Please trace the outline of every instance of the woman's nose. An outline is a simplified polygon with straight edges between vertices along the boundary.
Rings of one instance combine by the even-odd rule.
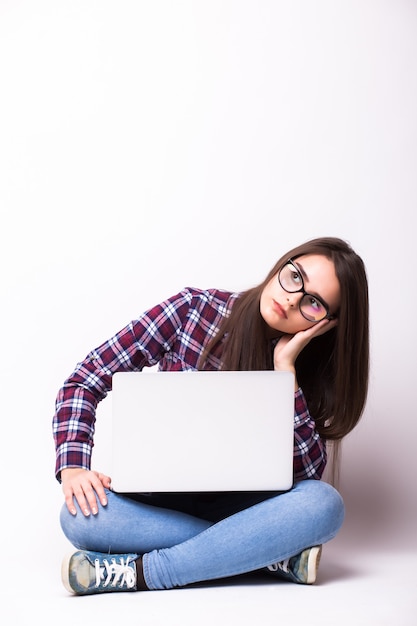
[[[297,307],[303,295],[301,292],[294,292],[296,293],[291,293],[287,294],[287,301],[292,308]]]

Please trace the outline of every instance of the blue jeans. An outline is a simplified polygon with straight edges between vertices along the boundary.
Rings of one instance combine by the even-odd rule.
[[[323,544],[335,536],[342,524],[344,516],[344,505],[341,497],[335,489],[326,483],[314,480],[298,482],[290,491],[283,493],[237,493],[152,495],[132,494],[128,497],[108,491],[108,506],[100,507],[97,515],[86,517],[79,511],[73,517],[64,505],[61,514],[61,526],[67,538],[76,548],[106,553],[129,553],[137,556],[143,555],[144,578],[149,589],[168,589],[193,583],[237,575],[257,570],[295,555],[308,547]]]

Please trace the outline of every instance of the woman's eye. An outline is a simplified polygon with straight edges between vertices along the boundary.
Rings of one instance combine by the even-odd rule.
[[[321,309],[322,307],[321,303],[314,298],[315,297],[310,297],[309,299],[309,303],[312,308],[317,309]]]
[[[301,282],[301,278],[300,274],[296,271],[294,270],[291,275],[292,281],[297,284],[298,284]]]

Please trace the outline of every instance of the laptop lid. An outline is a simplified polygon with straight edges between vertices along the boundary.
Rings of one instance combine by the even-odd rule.
[[[151,372],[119,372],[113,376],[112,411],[112,446],[113,450],[112,487],[116,492],[175,492],[287,490],[293,485],[294,375],[289,372],[261,371],[236,372],[222,371]]]

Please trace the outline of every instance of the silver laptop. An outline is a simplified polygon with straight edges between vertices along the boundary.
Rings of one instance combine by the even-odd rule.
[[[118,372],[113,376],[112,411],[112,446],[113,450],[112,487],[117,492],[185,492],[289,490],[293,484],[294,376],[289,372],[262,371],[242,372],[219,371],[161,372]]]

